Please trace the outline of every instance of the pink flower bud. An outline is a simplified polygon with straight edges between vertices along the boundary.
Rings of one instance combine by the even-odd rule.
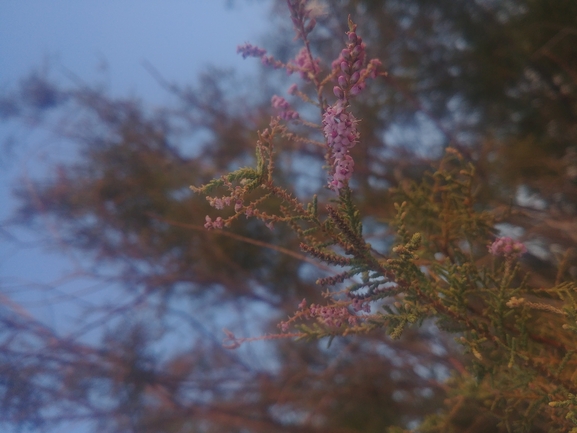
[[[342,89],[338,86],[335,86],[333,89],[333,91],[336,97],[340,99],[343,99],[344,97],[344,93]]]
[[[362,48],[358,45],[356,46],[355,46],[351,52],[351,56],[355,58],[359,56],[362,50]]]
[[[351,90],[351,94],[356,95],[360,93],[366,86],[366,84],[364,81],[356,84]]]
[[[342,88],[346,87],[347,83],[346,77],[344,75],[340,75],[338,78],[338,83]]]

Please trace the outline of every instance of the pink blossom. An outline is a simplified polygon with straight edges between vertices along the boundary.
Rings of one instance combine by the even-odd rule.
[[[207,215],[205,218],[206,223],[204,225],[205,228],[209,230],[212,229],[222,229],[224,224],[224,222],[221,217],[217,217],[215,221],[212,221],[211,217]]]
[[[352,157],[348,154],[340,159],[335,159],[335,169],[332,182],[330,183],[331,187],[337,191],[343,187],[345,183],[349,180],[352,175],[354,166],[354,162]]]
[[[241,54],[243,58],[252,57],[257,57],[261,58],[266,54],[266,50],[256,46],[254,46],[249,43],[245,43],[244,45],[239,45],[237,48],[237,53],[241,53]]]
[[[351,314],[349,312],[346,307],[330,306],[320,306],[312,303],[309,309],[311,316],[319,318],[321,322],[328,326],[337,328],[341,326],[344,320],[350,321]]]
[[[527,251],[526,247],[523,243],[516,241],[509,237],[500,237],[495,240],[488,248],[489,252],[495,256],[511,257],[512,258],[519,257]]]
[[[218,198],[216,198],[212,201],[211,205],[217,209],[222,210],[224,206],[223,200]]]
[[[325,136],[328,147],[334,160],[334,170],[331,181],[329,183],[329,187],[337,192],[344,187],[346,183],[351,177],[353,172],[354,162],[352,158],[349,154],[349,150],[356,144],[359,135],[356,128],[357,121],[353,114],[347,111],[342,100],[331,106],[328,107],[323,116],[323,132]]]
[[[298,119],[300,114],[292,109],[290,105],[284,98],[277,95],[274,95],[271,100],[271,105],[275,108],[279,108],[279,115],[282,119],[287,120],[291,120]]]
[[[311,80],[311,75],[314,76],[320,71],[320,59],[317,58],[312,61],[308,51],[304,46],[295,57],[294,60],[289,61],[289,67],[288,72],[291,73],[296,70],[298,71],[302,79],[309,81]]]
[[[334,154],[341,157],[350,149],[355,145],[358,139],[358,133],[355,126],[358,122],[352,113],[346,111],[342,104],[338,103],[328,107],[323,116],[322,122],[323,126],[323,132],[327,141],[327,145],[332,149]]]

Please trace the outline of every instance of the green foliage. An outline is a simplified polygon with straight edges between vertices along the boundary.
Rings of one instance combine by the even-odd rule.
[[[381,331],[394,340],[400,339],[406,329],[433,320],[441,330],[457,334],[456,340],[471,357],[469,371],[474,381],[455,381],[455,396],[468,405],[479,406],[490,412],[490,422],[509,431],[530,431],[532,426],[550,422],[564,429],[559,420],[559,409],[563,408],[566,421],[575,423],[573,393],[577,389],[571,372],[577,368],[573,355],[572,344],[557,343],[550,347],[552,341],[570,341],[572,326],[563,323],[575,310],[575,301],[560,293],[573,293],[577,287],[572,282],[559,280],[549,287],[531,287],[517,259],[526,247],[507,238],[496,238],[495,214],[476,203],[477,180],[474,165],[453,148],[448,148],[433,173],[427,173],[418,181],[410,181],[390,190],[396,211],[394,219],[383,221],[395,229],[397,244],[388,252],[378,252],[364,239],[361,211],[356,207],[353,189],[346,183],[338,192],[336,204],[325,205],[326,215],[319,216],[315,206],[305,205],[292,197],[286,189],[274,186],[272,172],[272,146],[266,147],[259,140],[256,155],[264,155],[262,149],[270,150],[267,176],[260,175],[260,187],[283,202],[280,215],[264,214],[251,206],[249,214],[274,222],[289,221],[301,241],[301,249],[321,262],[347,268],[337,276],[316,281],[324,286],[335,286],[347,280],[354,281],[337,290],[326,291],[324,305],[302,303],[292,317],[280,324],[286,336],[310,340],[329,337],[329,346],[335,337]],[[447,432],[462,414],[456,409],[442,417],[434,416],[423,425],[423,431],[437,431],[442,424]],[[347,89],[335,89],[335,94],[348,108]],[[328,155],[324,158],[331,160],[332,137],[324,128]],[[287,140],[294,140],[295,136],[280,128],[277,132]],[[535,325],[545,316],[551,325],[543,329]],[[257,158],[257,172],[263,172],[263,158]],[[349,17],[349,34],[356,30]],[[234,197],[243,201],[247,190]],[[301,36],[308,51],[307,36],[301,32]],[[305,224],[304,228],[297,225],[297,219]],[[323,113],[323,122],[331,114]],[[293,326],[299,333],[288,332]],[[320,94],[322,86],[315,82]]]

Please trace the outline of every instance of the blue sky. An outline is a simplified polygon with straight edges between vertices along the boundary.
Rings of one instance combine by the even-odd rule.
[[[182,85],[195,82],[196,76],[208,65],[234,69],[244,75],[257,71],[258,64],[254,59],[244,60],[236,52],[236,46],[247,42],[258,42],[268,24],[269,0],[66,0],[0,0],[0,94],[16,89],[19,81],[34,70],[49,70],[49,76],[66,86],[75,84],[69,79],[72,74],[88,84],[105,84],[109,95],[120,97],[136,97],[152,108],[165,104],[172,99],[143,66],[144,61],[152,64],[166,80]],[[42,240],[57,241],[57,231],[47,223],[42,233],[9,232],[29,244],[9,242],[5,236],[0,236],[0,303],[15,302],[34,317],[66,335],[84,305],[102,302],[103,297],[114,303],[114,289],[95,286],[93,280],[78,278],[66,279],[76,268],[75,261],[83,261],[74,251],[64,250],[59,252],[43,247]],[[0,157],[0,226],[12,213],[16,203],[10,192],[12,185],[29,175],[34,176],[42,172],[46,155],[53,159],[67,156],[57,153],[63,148],[57,135],[25,123],[0,123],[0,152],[4,152],[3,141],[14,136],[16,145],[9,157]],[[76,425],[73,431],[84,432],[86,425]]]
[[[168,81],[183,85],[194,82],[196,77],[208,64],[231,68],[246,74],[256,71],[257,61],[244,59],[236,53],[236,46],[248,41],[257,42],[267,26],[269,1],[247,0],[95,0],[1,0],[0,5],[0,94],[15,89],[20,79],[34,70],[47,68],[51,77],[64,84],[72,85],[70,73],[88,84],[105,83],[110,95],[138,97],[154,108],[172,99],[143,66],[144,61],[152,64]],[[75,292],[74,283],[59,279],[74,269],[74,252],[55,253],[41,247],[41,239],[52,236],[48,224],[45,232],[39,235],[16,233],[31,243],[26,247],[10,243],[0,236],[0,292],[21,303],[32,314],[53,326],[57,326],[65,303],[51,302],[54,294]],[[0,225],[13,211],[15,203],[10,194],[10,187],[27,175],[42,172],[42,162],[46,157],[57,158],[59,149],[58,138],[45,131],[13,123],[0,123],[0,150],[6,137],[15,137],[17,145],[10,158],[0,158]],[[77,294],[82,300],[91,298],[85,291]]]
[[[116,94],[137,95],[151,101],[162,101],[164,93],[142,65],[143,61],[151,62],[167,79],[182,83],[191,82],[201,67],[209,63],[245,71],[252,66],[235,53],[236,46],[248,40],[254,41],[266,26],[267,2],[251,0],[238,0],[232,3],[233,7],[227,7],[228,2],[224,0],[49,0],[3,0],[0,5],[0,90],[11,85],[33,68],[49,64],[56,74],[66,69],[87,81],[101,77],[103,68],[109,80],[110,89]]]

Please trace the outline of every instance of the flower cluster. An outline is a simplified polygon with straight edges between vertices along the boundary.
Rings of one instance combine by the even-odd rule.
[[[276,69],[281,68],[285,66],[282,62],[275,60],[273,56],[266,56],[266,50],[256,46],[254,46],[249,43],[246,43],[237,47],[237,53],[240,53],[244,58],[251,57],[256,57],[261,59],[261,63],[266,66],[271,66]]]
[[[311,317],[316,317],[320,319],[322,323],[331,328],[338,328],[346,321],[348,324],[353,326],[357,324],[358,318],[350,313],[346,307],[330,306],[322,306],[314,304],[311,304],[309,311]]]
[[[517,258],[524,254],[527,250],[524,244],[520,242],[516,241],[509,237],[500,237],[495,240],[488,248],[490,253],[495,256],[502,256],[506,258]]]
[[[335,104],[327,108],[322,118],[323,131],[330,153],[330,159],[333,163],[334,170],[328,186],[337,192],[345,186],[352,175],[354,167],[354,160],[348,153],[357,143],[359,135],[356,128],[357,120],[348,110],[348,97],[358,95],[366,86],[366,77],[375,77],[380,62],[375,59],[371,60],[367,66],[363,68],[366,56],[366,45],[356,33],[356,25],[349,20],[348,44],[346,48],[342,50],[339,56],[333,63],[333,73],[338,76],[338,84],[332,89],[338,100]]]
[[[209,202],[210,206],[211,206],[219,210],[221,210],[226,206],[230,206],[232,198],[228,196],[222,197],[223,198],[211,197],[207,196],[206,198]]]
[[[333,68],[338,65],[341,72],[338,78],[338,86],[335,86],[333,90],[336,96],[340,99],[346,99],[347,91],[356,96],[365,87],[365,83],[360,81],[360,71],[363,65],[366,56],[365,45],[361,37],[358,36],[355,31],[349,31],[348,36],[349,42],[347,47],[342,50],[338,59],[333,64]]]
[[[346,48],[342,50],[339,56],[332,64],[333,74],[338,77],[337,81],[338,85],[333,88],[334,95],[340,99],[347,100],[349,95],[356,96],[366,87],[366,78],[375,78],[379,67],[382,63],[377,59],[372,59],[365,68],[366,46],[361,37],[356,34],[356,25],[349,21],[349,25],[350,31],[347,33],[349,41]]]
[[[266,54],[266,50],[259,47],[253,45],[249,43],[245,43],[244,45],[241,45],[237,47],[237,53],[241,53],[241,54],[244,60],[248,57],[256,57],[260,58],[264,56]]]
[[[354,314],[360,312],[371,313],[370,305],[368,301],[360,299],[354,299],[350,302],[342,302],[337,305],[328,305],[324,306],[312,304],[307,309],[307,303],[305,298],[299,304],[297,313],[287,320],[282,322],[278,325],[285,334],[288,331],[291,324],[303,318],[309,319],[314,318],[318,319],[321,323],[330,328],[338,328],[346,323],[351,326],[357,326],[362,318]],[[348,306],[352,306],[354,313],[349,310]]]
[[[212,221],[211,217],[207,215],[206,216],[205,218],[206,222],[204,225],[205,228],[209,230],[212,229],[222,229],[224,224],[224,222],[222,218],[221,217],[217,217],[215,221]]]
[[[342,104],[338,103],[328,107],[323,116],[323,131],[334,158],[338,160],[344,159],[348,154],[349,150],[353,148],[358,139],[359,135],[356,129],[357,121],[353,114],[347,111]]]
[[[242,188],[238,187],[233,188],[230,196],[223,196],[222,198],[206,196],[206,200],[209,201],[210,206],[220,210],[226,206],[230,206],[233,201],[235,204],[235,212],[239,212],[243,207],[243,202],[242,198],[243,192]],[[227,182],[228,186],[233,187],[230,183]]]
[[[271,100],[271,104],[273,108],[279,109],[279,115],[282,119],[287,120],[295,120],[299,118],[299,113],[293,110],[288,102],[284,98],[277,95],[274,95]]]
[[[320,71],[320,58],[313,59],[306,47],[303,47],[298,53],[294,59],[288,62],[287,67],[287,72],[291,74],[296,71],[298,71],[302,79],[306,81],[311,81],[311,78],[318,74]]]
[[[247,217],[251,215],[253,211],[250,206],[245,206],[242,197],[244,193],[243,189],[237,186],[233,187],[231,183],[225,180],[225,184],[231,191],[230,196],[216,197],[206,196],[206,199],[212,207],[221,210],[226,207],[231,206],[234,202],[234,210],[237,214],[243,210]],[[229,220],[226,221],[219,217],[218,216],[214,222],[208,215],[205,218],[206,222],[203,226],[207,229],[222,229],[225,225],[228,226]]]
[[[329,187],[337,192],[343,188],[352,175],[354,166],[353,158],[349,154],[349,150],[353,148],[357,142],[359,135],[356,128],[357,121],[353,114],[347,111],[342,100],[338,100],[336,104],[328,107],[323,115],[322,121],[324,134],[328,148],[331,152],[331,157],[334,162],[334,171],[332,174],[332,178],[329,182]]]

